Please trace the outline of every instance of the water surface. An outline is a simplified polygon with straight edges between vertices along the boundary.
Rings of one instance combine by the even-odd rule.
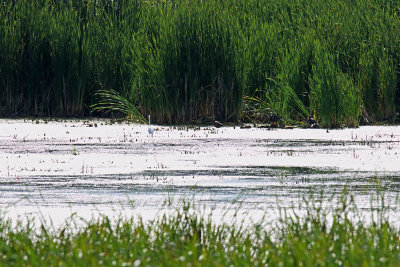
[[[342,192],[345,185],[352,192],[359,206],[370,207],[370,196],[374,194],[377,182],[386,188],[387,196],[393,198],[399,194],[400,160],[400,127],[388,126],[366,126],[355,129],[326,130],[322,129],[241,129],[237,127],[173,127],[155,126],[154,137],[148,136],[146,125],[128,124],[111,124],[108,120],[86,121],[0,120],[0,207],[11,216],[16,217],[25,213],[38,214],[55,222],[61,222],[73,212],[85,218],[97,213],[110,214],[133,214],[151,218],[167,199],[184,197],[192,199],[196,204],[226,209],[240,205],[241,209],[255,218],[262,212],[276,209],[277,205],[288,207],[299,202],[302,197],[312,194]]]

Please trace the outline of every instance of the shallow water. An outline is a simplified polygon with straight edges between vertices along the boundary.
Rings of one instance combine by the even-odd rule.
[[[377,181],[386,188],[387,197],[395,199],[400,190],[400,127],[384,126],[366,126],[355,129],[326,130],[322,129],[241,129],[237,127],[224,127],[217,129],[213,127],[169,127],[155,126],[154,137],[148,136],[146,125],[128,124],[111,124],[108,120],[86,121],[0,120],[0,206],[11,218],[30,213],[61,224],[72,212],[84,218],[100,213],[108,215],[118,214],[137,215],[151,219],[168,199],[190,198],[197,204],[224,210],[240,206],[246,217],[257,220],[265,210],[276,210],[278,204],[284,207],[295,205],[304,197],[312,194],[342,192],[345,185],[352,192],[358,205],[362,207],[370,207],[370,196],[374,194]],[[396,217],[398,213],[394,212],[392,216]]]

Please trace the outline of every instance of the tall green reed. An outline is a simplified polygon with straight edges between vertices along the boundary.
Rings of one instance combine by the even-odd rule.
[[[198,1],[191,1],[190,4],[181,3],[174,7],[164,8],[157,11],[157,22],[147,30],[144,40],[145,45],[138,49],[137,80],[143,102],[144,108],[154,115],[156,119],[173,123],[197,120],[207,117],[221,120],[228,119],[234,120],[239,117],[242,94],[238,84],[235,61],[236,46],[234,37],[236,33],[236,22],[234,17],[229,11],[225,11],[220,4],[216,3],[212,6]]]
[[[1,4],[0,47],[0,90],[4,96],[0,101],[2,115],[88,115],[89,107],[97,101],[95,95],[98,90],[114,90],[133,103],[139,104],[142,112],[151,112],[159,122],[185,122],[209,118],[234,121],[241,118],[241,96],[258,97],[272,105],[279,106],[278,100],[264,98],[263,90],[274,85],[273,80],[290,87],[308,110],[329,126],[357,125],[355,104],[378,120],[396,117],[400,100],[399,72],[400,30],[399,5],[397,1],[358,0],[352,1],[261,0],[207,1],[194,0],[188,1],[118,1],[98,0],[80,1],[74,0],[57,2],[46,0],[32,2],[25,0],[18,1],[6,0]],[[330,74],[319,71],[324,61],[318,50],[317,42],[331,54],[329,61]],[[295,102],[287,102],[291,109],[297,111],[285,116],[297,119],[299,111]],[[350,94],[361,94],[361,100],[339,100]],[[352,111],[344,111],[340,106],[343,101],[351,102]],[[330,85],[326,89],[322,89],[328,81],[320,81],[321,91],[314,80],[324,79],[327,74]],[[333,106],[330,114],[325,104]]]
[[[332,52],[317,41],[315,44],[315,49],[312,69],[312,73],[310,77],[310,110],[313,115],[320,120],[322,125],[328,126],[339,127],[346,125],[357,126],[359,121],[360,107],[361,102],[360,98],[360,94],[353,82],[352,77],[341,72],[338,67],[338,57],[335,58]]]
[[[361,52],[360,61],[360,76],[359,81],[363,90],[363,95],[365,107],[376,120],[380,120],[384,118],[393,117],[395,113],[395,96],[396,92],[398,71],[395,65],[395,60],[387,54],[389,53],[383,49],[373,46],[365,52]],[[364,45],[361,49],[366,49]]]
[[[94,101],[93,93],[97,90],[115,88],[125,93],[131,93],[132,87],[131,46],[128,46],[132,37],[132,33],[138,26],[137,3],[130,1],[72,1],[56,2],[44,0],[35,2],[27,1],[4,1],[0,11],[5,23],[1,28],[2,40],[2,52],[1,84],[6,96],[1,105],[5,114],[62,115],[84,115],[88,110],[87,105]]]

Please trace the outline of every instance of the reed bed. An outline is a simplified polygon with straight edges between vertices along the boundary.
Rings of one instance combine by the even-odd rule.
[[[171,0],[122,0],[52,1],[4,0],[0,7],[0,89],[1,93],[0,108],[1,115],[83,116],[89,114],[90,106],[98,102],[97,91],[114,90],[124,97],[143,114],[151,113],[157,123],[177,123],[215,119],[226,121],[240,121],[244,106],[241,99],[260,99],[265,102],[269,113],[278,113],[282,118],[302,120],[308,115],[314,116],[322,125],[339,127],[344,125],[355,126],[359,124],[361,114],[367,114],[371,121],[396,120],[400,104],[400,69],[399,65],[400,45],[400,5],[398,1],[362,0],[349,1],[339,0],[318,1],[296,0],[235,0],[231,1]]]
[[[383,198],[374,202],[375,210],[372,214],[370,220],[360,219],[361,210],[355,205],[351,194],[346,193],[338,197],[330,197],[337,205],[326,207],[321,199],[315,198],[304,199],[302,207],[306,214],[297,214],[295,209],[281,209],[275,225],[266,225],[262,223],[247,225],[239,223],[241,218],[233,218],[237,223],[215,223],[211,214],[207,215],[196,206],[185,201],[173,212],[147,222],[133,218],[120,217],[112,219],[106,216],[82,224],[78,222],[79,218],[72,217],[66,221],[65,225],[57,229],[44,225],[35,225],[33,219],[15,223],[2,217],[0,221],[0,264],[7,266],[183,266],[314,266],[397,266],[400,259],[400,231],[388,221],[389,206]]]

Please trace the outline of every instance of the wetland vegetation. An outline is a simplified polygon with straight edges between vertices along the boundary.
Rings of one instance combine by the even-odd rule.
[[[98,103],[97,93],[102,90],[113,90],[125,98],[143,114],[151,113],[156,123],[196,122],[209,120],[234,121],[256,118],[262,121],[264,115],[276,113],[285,121],[304,121],[310,114],[323,126],[357,126],[360,122],[395,121],[399,110],[400,80],[399,64],[400,46],[400,6],[398,1],[364,0],[349,1],[333,0],[324,1],[290,0],[238,0],[230,1],[130,0],[52,1],[4,0],[0,7],[0,89],[1,93],[0,108],[1,115],[80,116],[89,114],[91,105]]]
[[[327,188],[337,193],[348,178],[354,192],[317,200],[310,196],[299,200],[299,209],[280,208],[275,224],[228,224],[200,211],[197,205],[184,203],[173,212],[148,221],[122,215],[116,218],[103,215],[78,226],[79,217],[73,214],[62,226],[42,225],[33,219],[11,220],[2,209],[0,224],[0,265],[31,266],[56,265],[91,266],[189,266],[239,266],[284,266],[347,265],[396,266],[400,259],[399,228],[388,219],[392,207],[397,215],[398,202],[387,204],[384,193],[370,209],[357,206],[371,191],[371,173],[375,172],[385,183],[393,183],[393,190],[387,189],[389,195],[398,193],[398,155],[399,135],[395,127],[381,131],[375,128],[365,131],[348,129],[332,132],[317,130],[311,135],[306,129],[267,131],[252,129],[246,132],[234,128],[204,129],[156,127],[154,139],[146,136],[147,126],[124,124],[120,127],[93,123],[74,124],[63,122],[39,125],[35,128],[24,122],[2,122],[0,165],[2,192],[0,197],[3,208],[17,195],[38,197],[29,205],[22,201],[15,207],[60,206],[75,205],[79,208],[95,202],[105,209],[120,199],[122,193],[132,194],[144,210],[151,205],[159,207],[159,198],[171,190],[193,192],[199,188],[207,194],[214,189],[218,200],[207,195],[205,201],[225,203],[233,200],[238,192],[248,192],[248,202],[259,202],[268,207],[279,194],[291,202],[293,194],[304,195],[306,189]],[[0,116],[29,116],[62,117],[103,116],[106,110],[129,115],[131,119],[141,122],[150,113],[154,122],[167,124],[253,121],[265,122],[278,117],[285,123],[305,122],[311,116],[323,127],[357,126],[362,123],[397,122],[400,104],[400,2],[393,0],[234,0],[230,1],[208,0],[81,0],[55,1],[3,0],[0,8]],[[46,200],[36,196],[46,192]],[[246,202],[246,210],[254,208]]]
[[[14,223],[9,220],[0,219],[0,264],[8,266],[131,266],[289,266],[397,266],[400,259],[400,251],[399,230],[388,221],[388,212],[391,208],[379,192],[373,202],[377,208],[370,216],[368,223],[360,216],[360,211],[355,204],[351,194],[345,191],[341,195],[331,196],[330,200],[336,203],[335,208],[331,205],[325,206],[319,197],[299,201],[301,208],[306,210],[306,216],[298,214],[296,207],[274,211],[279,214],[276,224],[266,225],[262,222],[248,226],[240,224],[240,220],[235,224],[224,222],[216,224],[211,215],[203,212],[196,206],[184,201],[170,215],[161,215],[157,218],[148,222],[123,216],[112,218],[105,216],[86,222],[80,227],[75,227],[79,218],[73,215],[57,230],[45,224],[36,225],[28,219],[28,223]]]

